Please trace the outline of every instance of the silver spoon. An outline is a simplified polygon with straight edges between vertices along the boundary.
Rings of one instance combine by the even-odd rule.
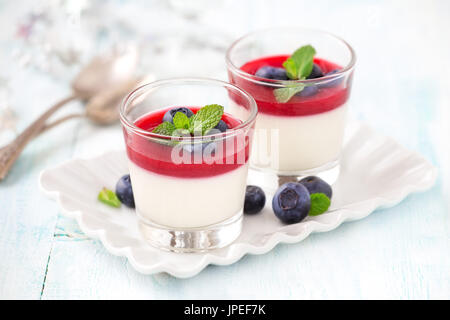
[[[98,93],[87,102],[84,113],[76,113],[65,116],[45,125],[38,134],[40,134],[68,120],[76,118],[86,118],[98,125],[109,125],[119,121],[119,107],[125,95],[132,91],[132,90],[145,83],[152,81],[153,77],[148,76],[144,78],[134,78]]]
[[[40,132],[49,118],[54,113],[67,103],[76,99],[87,100],[102,91],[123,82],[132,77],[137,65],[137,52],[135,48],[130,48],[124,51],[120,51],[116,50],[110,54],[96,57],[78,73],[72,83],[72,93],[67,97],[58,102],[51,107],[32,123],[10,143],[0,149],[0,181],[5,177],[29,141]]]

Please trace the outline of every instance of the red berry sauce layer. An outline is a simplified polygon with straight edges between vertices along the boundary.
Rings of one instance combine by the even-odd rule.
[[[233,170],[247,163],[250,152],[250,142],[248,138],[242,134],[228,137],[225,140],[217,141],[216,144],[221,144],[224,148],[219,148],[213,153],[208,153],[209,156],[203,157],[195,162],[194,153],[186,153],[190,156],[188,163],[175,163],[172,158],[172,154],[173,146],[159,142],[154,138],[147,138],[135,133],[129,132],[124,128],[124,133],[128,157],[133,163],[146,170],[159,174],[182,178],[196,178],[216,176]],[[139,118],[134,124],[139,128],[150,132],[161,123],[165,112],[173,108],[152,112]],[[222,119],[227,125],[230,130],[243,123],[229,114],[223,114]],[[188,107],[195,113],[201,108],[198,107]]]
[[[274,86],[258,84],[229,72],[230,81],[253,96],[258,106],[259,113],[281,116],[303,116],[317,114],[332,110],[340,106],[346,102],[350,93],[350,86],[345,84],[345,81],[341,81],[339,85],[328,87],[320,87],[317,93],[309,97],[305,97],[296,95],[290,99],[287,103],[280,103],[276,100],[273,92]],[[259,68],[264,66],[281,67],[283,63],[290,55],[277,55],[258,59],[245,63],[240,69],[245,72],[254,75]],[[338,65],[321,58],[314,58],[314,62],[321,68],[324,74],[337,69],[343,69]],[[314,80],[320,80],[320,77]]]

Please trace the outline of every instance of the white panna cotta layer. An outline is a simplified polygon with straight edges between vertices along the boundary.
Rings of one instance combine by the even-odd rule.
[[[261,168],[273,170],[283,174],[295,173],[312,169],[325,165],[337,159],[341,150],[346,121],[347,103],[330,111],[312,115],[302,116],[276,116],[262,113],[258,113],[255,129],[254,141],[251,158],[252,165]]]
[[[151,222],[171,228],[196,228],[219,223],[232,217],[243,210],[248,168],[248,164],[243,165],[232,171],[215,176],[202,178],[181,178],[157,174],[146,170],[129,161],[129,167],[136,207],[137,211],[142,218]]]

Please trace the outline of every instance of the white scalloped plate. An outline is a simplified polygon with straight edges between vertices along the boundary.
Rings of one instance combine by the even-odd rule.
[[[177,277],[193,277],[209,264],[226,265],[236,262],[246,254],[263,254],[269,251],[279,243],[293,243],[300,242],[313,232],[325,232],[336,228],[344,221],[362,219],[378,208],[392,206],[400,202],[410,193],[424,191],[432,186],[436,180],[437,170],[430,163],[417,153],[407,150],[390,138],[384,137],[367,126],[358,124],[349,129],[341,160],[341,173],[339,179],[333,186],[334,195],[330,212],[316,217],[308,217],[300,223],[285,226],[277,220],[271,209],[271,193],[267,194],[267,205],[260,214],[253,216],[245,216],[242,235],[228,247],[206,253],[184,254],[161,251],[148,245],[141,237],[137,228],[137,221],[134,211],[124,207],[120,209],[110,208],[98,202],[96,198],[99,190],[104,186],[113,189],[118,178],[128,171],[125,152],[110,152],[96,158],[83,160],[71,160],[55,168],[43,170],[40,177],[40,186],[44,193],[58,202],[64,214],[77,220],[82,231],[92,238],[99,238],[107,250],[113,254],[127,257],[131,265],[138,271],[145,274],[165,272]]]

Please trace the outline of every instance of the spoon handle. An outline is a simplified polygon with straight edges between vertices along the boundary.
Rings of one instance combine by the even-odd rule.
[[[11,142],[5,146],[0,149],[0,180],[4,179],[19,156],[27,144],[44,126],[47,119],[64,105],[69,102],[78,98],[77,94],[73,94],[58,102],[51,107],[37,119],[32,123],[20,134]]]
[[[90,119],[95,123],[101,125],[107,125],[117,121],[119,118],[119,112],[117,107],[126,95],[145,81],[151,81],[150,75],[146,77],[132,78],[117,85],[102,91],[98,93],[90,99],[88,101],[85,107],[85,113],[76,113],[65,116],[46,124],[35,136],[39,135],[68,120],[76,118],[81,118],[85,117]]]
[[[41,128],[41,130],[35,135],[37,136],[45,132],[62,123],[67,121],[68,120],[76,118],[82,118],[86,117],[86,114],[82,113],[73,113],[75,114],[70,114],[66,116],[64,116],[47,124]]]

